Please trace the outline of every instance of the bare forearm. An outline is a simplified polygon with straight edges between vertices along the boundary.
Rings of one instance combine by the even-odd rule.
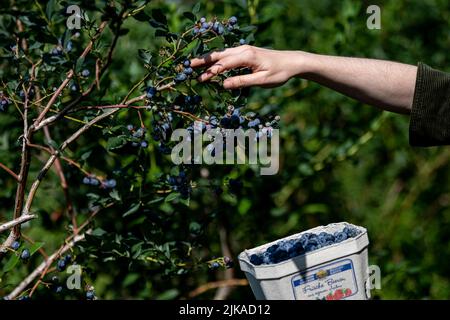
[[[298,76],[321,84],[360,101],[380,108],[386,110],[409,115],[412,105],[416,80],[417,70],[416,66],[387,61],[371,59],[339,57],[320,55],[302,52],[297,52],[298,60]]]

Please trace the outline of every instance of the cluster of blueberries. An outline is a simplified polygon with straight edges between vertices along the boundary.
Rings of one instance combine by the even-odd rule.
[[[361,233],[361,231],[354,227],[350,226],[346,226],[340,231],[333,234],[325,232],[322,232],[318,234],[310,233],[306,233],[297,239],[283,240],[267,248],[265,252],[250,255],[250,262],[255,265],[268,264],[275,264],[318,249],[334,244],[339,243],[347,239],[355,237]]]
[[[91,176],[87,176],[83,178],[83,184],[88,185],[96,186],[100,186],[103,188],[108,189],[112,189],[116,187],[117,185],[117,183],[115,179],[109,179],[102,181],[101,182],[98,178]]]
[[[222,22],[215,20],[215,19],[211,21],[207,21],[205,17],[202,17],[194,27],[192,32],[194,36],[201,35],[205,34],[210,31],[217,35],[223,35],[227,29],[230,32],[238,28],[237,24],[238,20],[234,15],[226,21],[222,23]],[[239,43],[242,45],[246,43],[245,39],[240,39]]]
[[[33,86],[31,86],[28,91],[28,97],[27,95],[28,100],[32,100],[34,98],[35,94],[35,90]],[[26,92],[24,90],[20,90],[19,93],[20,98],[24,101],[26,96]]]
[[[10,102],[9,101],[3,94],[3,93],[0,92],[0,112],[5,111],[6,107],[8,106]]]
[[[225,256],[222,258],[216,259],[212,261],[210,261],[208,265],[210,270],[216,270],[220,268],[220,267],[224,267],[227,269],[229,269],[233,267],[234,266],[234,262],[233,261],[230,257],[226,256]]]
[[[131,133],[133,138],[140,141],[132,141],[131,144],[134,147],[146,148],[148,147],[148,143],[145,139],[145,137],[146,129],[141,127],[137,129],[132,125],[130,123],[127,127],[128,131]]]
[[[21,251],[20,255],[20,259],[24,261],[28,261],[29,257],[30,259],[31,254],[29,250],[30,249],[25,248]],[[15,241],[11,244],[10,248],[15,251],[19,249],[21,245],[19,241]]]
[[[168,181],[169,184],[174,191],[179,192],[182,198],[185,199],[189,198],[189,196],[192,190],[190,183],[187,177],[185,172],[180,170],[178,176],[169,176]]]
[[[186,79],[194,73],[193,69],[190,65],[190,61],[191,60],[187,59],[183,61],[183,70],[175,76],[174,81],[177,83],[184,82],[182,81],[188,80]]]
[[[65,256],[60,258],[57,263],[57,269],[59,272],[63,272],[66,268],[68,264],[72,261],[72,256],[69,254],[68,254]]]

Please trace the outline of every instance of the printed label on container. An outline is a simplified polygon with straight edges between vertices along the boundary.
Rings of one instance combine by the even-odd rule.
[[[292,284],[294,295],[296,300],[340,300],[352,296],[358,292],[358,287],[354,271],[353,262],[349,259],[345,259],[313,269],[308,270],[292,278]]]

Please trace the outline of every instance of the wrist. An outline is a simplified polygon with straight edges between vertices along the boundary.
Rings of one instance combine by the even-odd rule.
[[[318,72],[319,66],[319,55],[303,51],[293,51],[293,56],[288,59],[294,64],[291,70],[293,74],[292,76],[307,79],[314,76]]]

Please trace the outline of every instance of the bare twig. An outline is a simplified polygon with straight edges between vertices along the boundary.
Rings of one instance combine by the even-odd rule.
[[[59,158],[56,158],[54,167],[59,177],[61,186],[63,190],[64,195],[66,202],[67,212],[71,220],[74,234],[77,234],[77,225],[76,218],[71,199],[67,182],[61,162]],[[48,143],[49,143],[49,148],[52,154],[56,150],[50,145],[53,140],[48,127],[44,127],[44,133]]]
[[[226,280],[217,281],[213,282],[210,282],[200,286],[188,294],[188,298],[192,299],[208,291],[213,289],[234,287],[239,286],[248,286],[248,281],[245,279],[228,279]]]
[[[67,85],[73,77],[75,73],[74,69],[70,69],[66,77],[64,80],[54,93],[50,99],[45,107],[34,122],[33,126],[36,128],[45,117],[46,114],[50,109],[62,91]],[[102,22],[97,31],[81,55],[79,59],[85,58],[92,49],[93,45],[97,39],[101,34],[107,25],[107,21]]]
[[[19,182],[19,178],[17,174],[15,173],[5,165],[4,164],[0,162],[0,168],[1,168],[11,175],[17,182]]]
[[[0,225],[0,233],[1,233],[14,227],[17,225],[21,224],[33,219],[37,218],[37,216],[33,214],[28,214],[30,215],[22,216],[21,216],[15,219]]]

